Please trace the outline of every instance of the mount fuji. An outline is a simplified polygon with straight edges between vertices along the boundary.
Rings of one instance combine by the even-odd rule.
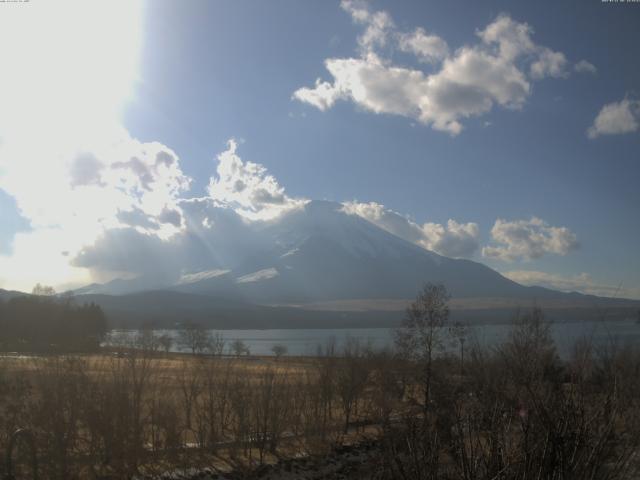
[[[483,264],[469,260],[448,258],[427,250],[396,236],[360,217],[346,212],[341,204],[327,201],[311,201],[302,207],[292,210],[269,222],[258,222],[247,234],[260,238],[259,247],[250,249],[232,262],[217,262],[216,267],[182,273],[178,280],[164,284],[155,279],[142,277],[131,280],[118,279],[102,285],[95,284],[76,290],[75,294],[103,305],[107,311],[114,308],[134,310],[142,315],[154,292],[167,305],[154,315],[173,311],[175,316],[207,316],[206,312],[220,316],[221,308],[232,318],[234,313],[252,311],[255,319],[270,308],[268,316],[293,317],[300,316],[300,311],[328,314],[366,312],[371,319],[375,311],[381,319],[402,310],[426,282],[443,283],[453,297],[452,308],[465,310],[469,314],[480,311],[508,310],[511,314],[516,306],[531,306],[534,302],[567,313],[569,309],[593,307],[596,302],[611,304],[614,300],[573,293],[564,293],[540,287],[527,287],[510,280]],[[615,300],[616,307],[638,305],[638,302]]]

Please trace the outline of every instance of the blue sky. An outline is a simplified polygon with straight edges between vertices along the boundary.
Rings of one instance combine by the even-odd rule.
[[[411,239],[433,249],[481,261],[519,281],[602,294],[618,294],[640,298],[640,220],[639,95],[640,3],[607,4],[598,0],[557,2],[383,2],[356,3],[281,1],[201,1],[179,2],[159,0],[145,4],[140,13],[139,47],[135,80],[118,114],[118,123],[131,139],[143,143],[158,142],[179,157],[180,175],[191,178],[190,186],[171,198],[180,212],[179,198],[206,196],[228,139],[236,138],[238,158],[263,165],[290,199],[326,199],[360,205],[376,202],[377,211],[354,206],[352,211],[373,219],[389,230],[396,228],[383,215],[407,216],[427,236]],[[356,61],[378,86],[399,87],[386,76],[394,67],[434,77],[466,49],[498,56],[498,41],[480,39],[502,17],[533,43],[494,72],[497,76],[516,68],[529,88],[524,92],[500,92],[502,78],[471,88],[474,78],[465,78],[467,91],[490,104],[479,107],[456,106],[463,93],[452,99],[430,93],[399,99],[373,99],[373,89],[358,93],[358,85],[341,84],[327,69],[327,59]],[[19,235],[65,223],[34,218],[34,208],[22,192],[1,175],[12,168],[0,158],[0,257],[12,258]],[[446,44],[447,50],[426,61],[411,43],[418,31]],[[294,92],[313,89],[318,78],[336,95],[323,109]],[[364,35],[376,18],[391,21],[367,40]],[[533,64],[546,52],[557,54],[535,74]],[[464,235],[462,251],[447,249],[445,241]],[[0,273],[1,287],[24,286],[11,280],[10,272]],[[52,276],[51,283],[63,284],[71,279]],[[442,102],[426,110],[421,101]],[[112,32],[118,32],[118,17],[113,16]],[[96,235],[113,225],[102,224]],[[491,233],[498,218],[504,222]],[[7,268],[18,268],[19,263],[7,263]]]

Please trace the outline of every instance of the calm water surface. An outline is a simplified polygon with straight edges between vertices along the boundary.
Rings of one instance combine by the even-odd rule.
[[[338,348],[348,337],[353,337],[376,348],[382,348],[393,345],[393,328],[359,328],[357,329],[278,329],[256,330],[210,330],[214,334],[218,332],[222,334],[228,345],[232,340],[241,339],[249,348],[252,355],[272,355],[271,349],[275,345],[286,345],[289,355],[314,355],[319,345],[324,345],[334,340]],[[640,346],[640,325],[632,320],[621,320],[623,321],[555,323],[551,324],[551,331],[559,352],[564,357],[569,355],[576,341],[587,338],[592,340],[596,346],[615,344],[619,346],[632,345]],[[469,343],[475,342],[483,346],[497,346],[507,337],[511,325],[485,325],[469,327]],[[155,330],[158,335],[167,334],[176,338],[178,333],[174,330]],[[179,346],[174,342],[173,351],[180,351]],[[136,331],[119,332],[134,336]]]

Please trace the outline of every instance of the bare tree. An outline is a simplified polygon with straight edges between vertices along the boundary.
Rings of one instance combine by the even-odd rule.
[[[230,347],[231,352],[237,357],[239,357],[244,354],[249,355],[250,351],[248,347],[244,342],[244,341],[240,339],[236,339],[231,342]]]
[[[287,377],[285,372],[278,372],[270,368],[260,372],[257,382],[253,387],[251,411],[253,415],[252,426],[256,446],[258,447],[260,463],[263,463],[265,454],[268,448],[270,453],[275,454],[278,444],[286,425],[289,398]]]
[[[557,366],[559,361],[555,345],[550,330],[550,323],[546,321],[542,309],[535,307],[526,313],[517,312],[513,325],[505,343],[501,347],[500,352],[504,359],[505,366],[512,374],[515,381],[520,384],[527,386],[542,379],[543,375],[550,373]]]
[[[449,327],[449,335],[451,336],[454,346],[455,347],[459,347],[460,371],[460,375],[464,375],[464,349],[468,334],[468,327],[460,322],[457,322]]]
[[[217,356],[222,356],[226,343],[224,336],[220,332],[216,332],[212,337],[210,334],[208,349],[211,354]]]
[[[183,360],[181,366],[178,376],[178,383],[181,395],[181,404],[185,419],[185,427],[188,431],[192,429],[192,414],[198,397],[202,390],[202,381],[200,377],[200,373],[201,369],[200,365],[193,361]]]
[[[159,349],[161,345],[159,341],[159,338],[150,327],[144,327],[138,331],[133,341],[133,347],[143,350],[151,354],[156,353]]]
[[[182,328],[178,332],[178,343],[182,349],[190,350],[193,355],[204,353],[209,347],[211,343],[210,333],[200,324],[188,322],[184,324]]]
[[[335,390],[336,390],[335,379],[337,366],[336,351],[336,339],[332,337],[327,340],[324,346],[319,344],[317,348],[318,354],[316,361],[316,367],[317,371],[315,376],[309,377],[311,386],[310,392],[311,398],[313,416],[316,423],[316,430],[320,432],[320,438],[321,444],[325,444],[332,429],[332,422],[334,414]]]
[[[342,408],[344,416],[344,433],[347,433],[353,413],[357,414],[360,400],[366,386],[369,374],[369,369],[358,339],[352,337],[348,337],[343,348],[342,365],[336,370],[336,388]]]
[[[43,285],[39,283],[38,283],[33,287],[32,292],[32,294],[38,296],[55,296],[56,292],[54,288],[50,286]]]
[[[280,359],[282,356],[287,354],[288,350],[289,349],[285,346],[287,345],[279,344],[274,344],[271,349],[272,353],[276,356],[276,359]]]
[[[400,327],[396,330],[395,344],[402,357],[418,364],[420,368],[420,379],[423,390],[424,409],[427,410],[430,399],[431,388],[433,376],[433,361],[436,350],[443,348],[443,329],[449,320],[449,310],[448,303],[450,296],[443,285],[427,283],[411,305],[407,308],[406,315]]]
[[[196,414],[198,426],[198,434],[199,442],[202,447],[208,447],[210,451],[215,451],[217,444],[223,437],[229,428],[231,405],[230,396],[232,373],[231,362],[210,361],[201,369],[202,387],[202,393],[197,404]]]
[[[377,423],[379,423],[383,431],[388,431],[390,427],[392,414],[400,405],[404,396],[404,383],[400,377],[403,370],[403,364],[395,357],[394,352],[387,350],[381,350],[370,355],[368,359],[372,371],[370,375],[371,392],[369,406],[369,413]]]
[[[169,335],[165,333],[159,337],[158,338],[158,342],[160,346],[164,351],[165,353],[169,353],[174,342],[173,338]]]

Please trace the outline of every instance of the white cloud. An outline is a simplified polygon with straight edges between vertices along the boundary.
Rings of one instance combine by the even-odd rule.
[[[478,35],[485,44],[497,44],[499,51],[499,56],[511,62],[520,56],[534,51],[536,47],[531,37],[533,33],[532,29],[528,24],[513,21],[508,15],[501,14],[483,30],[478,32]]]
[[[120,115],[138,80],[138,63],[142,34],[142,2],[104,4],[70,1],[55,3],[41,2],[28,8],[9,9],[0,16],[0,56],[3,60],[3,87],[0,91],[0,187],[15,199],[19,213],[29,221],[33,230],[15,236],[13,255],[0,257],[0,275],[10,275],[15,288],[29,289],[36,282],[52,282],[53,274],[66,281],[86,281],[87,271],[70,266],[69,261],[107,230],[133,224],[138,231],[153,231],[156,236],[166,238],[174,234],[178,228],[157,218],[164,209],[176,209],[177,198],[189,187],[189,179],[184,175],[174,152],[158,142],[144,143],[132,138],[121,125]]]
[[[499,246],[485,246],[482,251],[483,256],[508,261],[537,259],[549,253],[561,255],[565,255],[579,247],[576,235],[567,228],[551,226],[539,218],[533,217],[529,220],[523,220],[509,221],[502,219],[497,220],[492,228],[491,233],[493,240]]]
[[[427,249],[448,257],[459,258],[472,256],[479,247],[479,229],[477,223],[459,223],[451,219],[445,225],[434,223],[427,223],[420,225],[414,222],[398,213],[388,209],[382,205],[374,202],[365,203],[351,202],[346,202],[342,205],[345,212],[357,215],[393,234]]]
[[[317,80],[314,87],[302,87],[294,92],[292,98],[309,104],[323,111],[329,109],[339,100],[349,100],[365,110],[373,112],[399,115],[415,119],[437,130],[456,135],[463,131],[461,120],[490,112],[495,105],[513,109],[521,108],[531,93],[531,81],[548,77],[563,78],[568,76],[567,61],[564,54],[533,43],[531,26],[512,20],[508,15],[500,15],[483,30],[476,32],[480,43],[462,47],[451,53],[445,40],[420,28],[408,33],[398,31],[387,12],[370,12],[367,4],[359,2],[343,2],[342,7],[350,13],[355,22],[365,26],[365,33],[359,37],[360,56],[356,58],[328,58],[324,65],[333,78],[332,81]],[[436,66],[435,71],[429,73],[411,66],[395,65],[380,53],[383,46],[411,53],[421,62]]]
[[[272,175],[268,174],[264,166],[249,161],[245,162],[236,154],[237,144],[232,138],[228,143],[227,150],[218,155],[217,178],[211,177],[208,189],[209,196],[220,205],[230,206],[243,216],[255,220],[264,220],[276,217],[286,210],[303,205],[305,200],[292,198],[286,195],[283,188]]]
[[[532,78],[538,80],[549,76],[558,78],[567,76],[566,68],[567,60],[563,53],[554,51],[546,47],[536,45],[532,40],[533,30],[528,24],[516,22],[506,15],[500,15],[497,19],[478,34],[485,44],[497,44],[500,58],[510,62],[514,62],[523,55],[531,55],[535,60],[530,66],[530,74]]]
[[[640,298],[640,290],[625,288],[621,285],[608,285],[597,282],[587,273],[581,273],[577,275],[568,275],[554,274],[538,271],[522,270],[502,272],[502,274],[506,277],[521,284],[529,286],[540,286],[552,289],[568,292],[578,292],[592,295],[619,298]]]
[[[161,238],[152,230],[142,230],[132,227],[120,227],[105,230],[95,241],[84,246],[71,260],[72,266],[86,268],[94,280],[106,281],[116,278],[144,277],[148,282],[159,284],[178,282],[181,278],[194,272],[226,270],[241,264],[249,255],[257,255],[265,245],[265,240],[254,224],[227,206],[217,204],[210,198],[179,199],[181,227],[175,234],[167,238]]]
[[[574,65],[574,70],[579,73],[585,73],[596,74],[597,72],[597,68],[593,64],[586,60],[581,60]]]
[[[426,237],[425,247],[449,257],[459,258],[472,256],[479,246],[479,229],[477,224],[472,222],[461,224],[449,218],[446,225],[431,223],[425,223],[422,227]]]
[[[154,219],[138,208],[135,207],[130,210],[119,211],[115,217],[123,224],[128,226],[137,227],[147,230],[156,230],[159,226]]]
[[[144,145],[132,139],[119,124],[119,112],[131,95],[138,73],[138,62],[142,33],[142,2],[95,4],[70,0],[57,3],[39,2],[26,8],[5,9],[0,16],[0,56],[3,60],[2,87],[0,91],[0,187],[15,198],[20,213],[29,220],[34,228],[63,228],[73,244],[77,237],[94,238],[98,224],[106,219],[115,222],[117,212],[134,206],[111,171],[112,157],[121,162],[140,155]]]
[[[15,236],[12,257],[0,256],[0,270],[11,273],[14,288],[30,289],[36,281],[52,283],[50,273],[58,271],[76,286],[89,280],[104,281],[119,277],[144,276],[173,281],[186,272],[237,265],[248,254],[255,254],[264,244],[259,233],[248,225],[250,221],[270,219],[305,203],[303,199],[292,199],[262,165],[243,161],[237,154],[235,141],[231,140],[228,149],[218,156],[217,175],[210,181],[207,198],[187,198],[190,180],[182,171],[176,153],[158,142],[142,143],[130,137],[123,128],[104,131],[100,141],[89,142],[79,139],[76,149],[53,151],[50,165],[30,155],[29,145],[11,140],[0,145],[0,161],[3,168],[0,186],[15,199],[21,214],[30,221],[33,230]],[[40,254],[28,254],[41,241]]]
[[[325,82],[320,79],[316,79],[315,87],[311,88],[304,87],[299,89],[294,93],[294,97],[299,100],[310,104],[322,111],[324,111],[332,107],[336,101],[345,95],[340,91],[341,90],[328,82]]]
[[[90,139],[77,138],[75,148],[62,148],[54,143],[50,144],[8,137],[0,146],[0,164],[4,172],[0,179],[0,187],[14,197],[21,214],[28,219],[35,228],[57,226],[91,241],[103,229],[117,226],[125,212],[140,212],[149,217],[157,217],[166,208],[175,210],[175,203],[178,197],[189,188],[190,180],[182,171],[178,157],[171,149],[157,142],[144,143],[131,138],[124,129],[113,127]],[[166,225],[159,230],[165,235],[170,235],[174,230]]]
[[[546,77],[565,78],[569,75],[566,69],[567,63],[567,59],[563,53],[553,51],[546,47],[541,49],[538,54],[538,58],[530,67],[531,76],[535,79],[541,79]]]
[[[427,63],[436,63],[446,58],[450,52],[447,43],[443,39],[436,35],[430,35],[422,28],[418,28],[410,33],[400,33],[398,39],[398,45],[401,51],[412,53],[422,62]]]
[[[104,228],[94,240],[85,243],[71,261],[74,266],[88,269],[94,279],[107,280],[123,276],[142,276],[157,282],[173,282],[192,272],[226,269],[235,267],[251,255],[257,255],[267,242],[255,225],[304,204],[307,200],[290,198],[277,181],[262,165],[242,160],[237,152],[237,141],[230,139],[226,150],[217,156],[216,176],[211,178],[208,188],[208,196],[203,198],[186,198],[183,191],[175,188],[182,178],[175,170],[173,175],[157,176],[178,164],[174,153],[164,149],[158,154],[147,144],[145,148],[146,156],[142,154],[124,162],[116,162],[116,172],[134,183],[125,193],[135,199],[137,195],[153,195],[159,189],[165,191],[162,197],[172,200],[159,203],[159,208],[150,213],[149,209],[142,208],[143,202],[134,202],[132,207],[118,210],[116,216],[118,223],[109,228]],[[171,229],[172,234],[163,236],[159,234],[162,228]]]
[[[361,24],[366,26],[365,31],[358,38],[358,42],[363,56],[374,55],[375,47],[382,47],[386,46],[389,33],[396,27],[388,13],[383,11],[375,12],[370,12],[366,1],[360,0],[342,0],[341,7],[350,14],[354,22]]]
[[[587,131],[589,138],[593,139],[601,135],[623,134],[637,131],[640,127],[640,101],[636,101],[626,98],[621,101],[607,104],[602,108],[596,117],[593,124]]]
[[[13,197],[22,216],[28,219],[33,230],[16,236],[14,240],[14,251],[10,257],[0,258],[0,271],[9,276],[14,287],[29,290],[36,282],[59,283],[52,280],[55,273],[66,282],[87,283],[89,279],[88,271],[70,263],[86,248],[111,231],[129,227],[139,234],[151,234],[160,241],[170,238],[181,230],[179,198],[188,189],[190,180],[182,173],[177,156],[168,148],[158,143],[142,143],[129,137],[125,130],[118,130],[119,134],[92,145],[84,144],[78,149],[79,153],[51,150],[49,162],[43,161],[42,156],[32,156],[30,147],[11,138],[0,147],[0,163],[4,169],[0,180],[0,187]],[[124,255],[129,252],[126,243],[112,241],[111,245]]]

